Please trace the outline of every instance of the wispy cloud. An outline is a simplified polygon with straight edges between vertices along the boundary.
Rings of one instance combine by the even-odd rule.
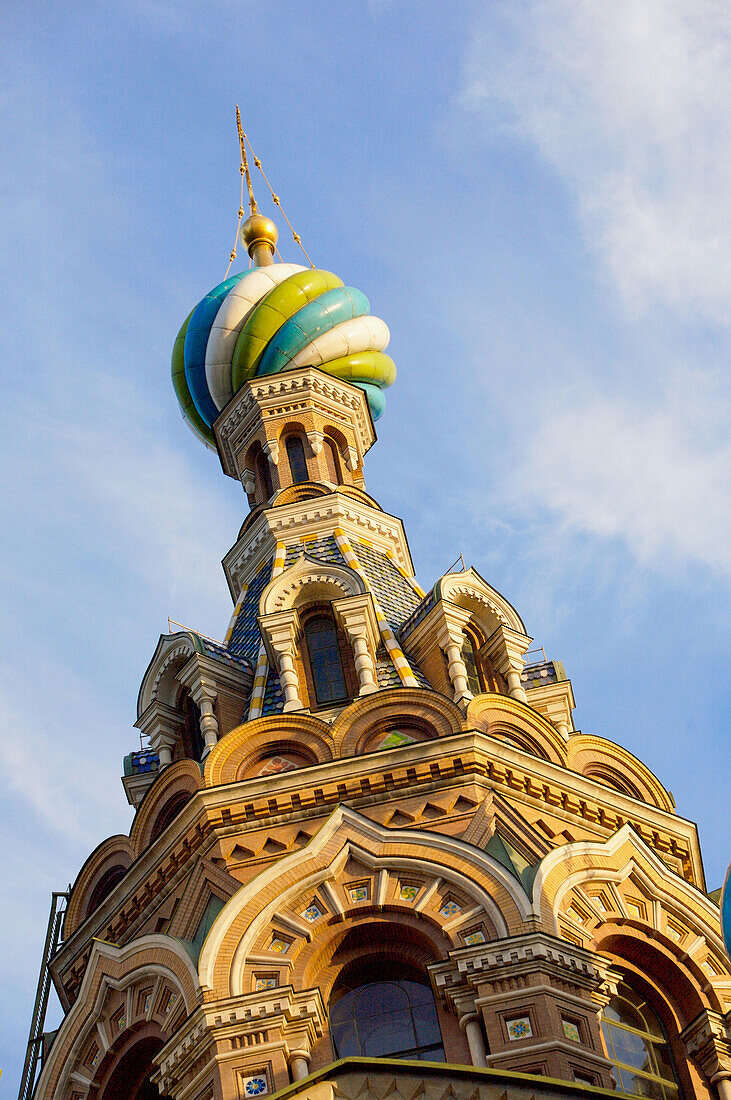
[[[659,302],[689,317],[701,316],[728,323],[731,288],[731,118],[726,107],[731,93],[731,8],[714,0],[620,0],[605,6],[589,0],[529,0],[523,5],[487,5],[466,60],[461,103],[481,116],[489,129],[504,137],[506,128],[533,144],[575,193],[586,235],[627,305],[637,311]]]

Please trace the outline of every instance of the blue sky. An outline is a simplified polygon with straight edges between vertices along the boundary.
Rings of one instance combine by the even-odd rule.
[[[469,3],[125,0],[115,5],[6,3],[0,149],[3,369],[2,435],[3,499],[2,795],[0,1062],[10,1096],[19,1075],[51,890],[65,888],[95,844],[132,821],[119,780],[122,756],[138,744],[134,723],[138,685],[168,616],[221,638],[231,610],[219,559],[233,542],[246,508],[243,496],[180,419],[169,380],[171,342],[190,308],[225,274],[235,229],[239,181],[233,106],[239,101],[252,142],[313,260],[362,289],[389,325],[398,373],[366,472],[368,488],[386,509],[404,517],[420,582],[429,586],[460,553],[517,606],[537,644],[564,662],[574,685],[580,729],[616,740],[643,758],[673,792],[681,814],[699,822],[709,888],[720,885],[731,851],[727,801],[731,780],[727,733],[730,542],[728,377],[731,279],[731,12],[711,0],[617,0],[610,6],[579,0]],[[280,222],[283,258],[299,259]]]

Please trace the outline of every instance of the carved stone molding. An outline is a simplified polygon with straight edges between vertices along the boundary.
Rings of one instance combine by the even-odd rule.
[[[728,1015],[724,1016],[711,1010],[705,1010],[684,1029],[681,1036],[689,1056],[694,1060],[708,1080],[714,1084],[722,1080],[731,1080],[731,1028],[729,1024]]]

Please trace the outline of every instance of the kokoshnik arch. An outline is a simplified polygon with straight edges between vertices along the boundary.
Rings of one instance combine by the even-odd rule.
[[[385,352],[390,334],[362,293],[327,271],[274,260],[276,229],[255,207],[241,231],[254,265],[206,293],[182,325],[173,349],[172,380],[186,422],[244,488],[250,510],[223,564],[235,610],[221,643],[187,630],[161,636],[139,690],[137,726],[150,746],[125,757],[123,784],[135,816],[129,834],[107,838],[89,855],[67,899],[59,945],[49,929],[49,971],[65,1011],[58,1031],[31,1046],[24,1095],[43,1100],[232,1100],[260,1096],[487,1100],[615,1094],[731,1100],[731,970],[722,942],[718,899],[706,893],[696,827],[677,813],[669,791],[637,758],[608,738],[574,729],[574,693],[562,664],[533,649],[521,615],[472,567],[442,576],[426,592],[417,584],[403,525],[366,493],[363,468],[396,368]]]

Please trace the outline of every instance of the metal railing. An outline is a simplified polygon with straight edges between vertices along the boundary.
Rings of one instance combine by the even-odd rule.
[[[38,1074],[39,1064],[43,1052],[44,1028],[50,990],[51,979],[49,964],[59,945],[65,905],[69,897],[69,892],[53,892],[50,911],[30,1029],[28,1043],[18,1096],[18,1100],[32,1100]]]

